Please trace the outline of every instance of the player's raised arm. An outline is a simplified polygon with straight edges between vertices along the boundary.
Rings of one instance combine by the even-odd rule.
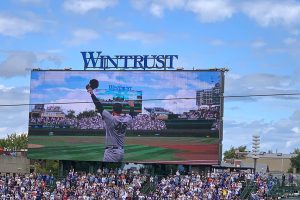
[[[99,100],[95,95],[93,92],[90,92],[92,100],[93,100],[93,104],[94,103],[96,108],[98,112],[102,115],[104,109],[103,106]]]
[[[98,88],[99,84],[98,80],[94,79],[93,79],[91,80],[90,81],[88,85],[86,85],[87,92],[90,93],[92,99],[98,112],[102,115],[104,109],[103,106],[99,100],[92,91],[96,88]]]

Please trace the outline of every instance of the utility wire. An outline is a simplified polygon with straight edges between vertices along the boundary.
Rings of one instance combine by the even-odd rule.
[[[240,98],[255,97],[262,97],[277,96],[295,96],[300,95],[300,93],[276,93],[274,94],[259,94],[243,95],[234,95],[224,96],[224,98]]]
[[[223,96],[219,96],[219,98],[240,98],[259,97],[264,97],[283,96],[296,96],[300,95],[300,93],[277,93],[273,94],[259,94],[241,95],[233,95]],[[50,102],[42,103],[30,103],[12,104],[0,104],[0,107],[6,107],[23,106],[27,106],[31,105],[44,104],[48,105],[51,104],[51,105],[55,104],[59,105],[68,104],[77,104],[90,103],[94,103],[91,101],[82,101],[78,102],[64,102],[48,103]],[[194,98],[164,98],[150,99],[134,100],[137,101],[151,101],[174,100],[188,100],[197,99],[193,97]]]

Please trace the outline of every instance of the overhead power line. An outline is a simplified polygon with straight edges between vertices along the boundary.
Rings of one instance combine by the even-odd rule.
[[[277,93],[273,94],[258,94],[240,95],[234,95],[220,96],[220,98],[240,98],[259,97],[265,97],[284,96],[300,96],[300,93]],[[0,107],[8,107],[21,106],[25,106],[41,104],[49,104],[53,105],[54,104],[58,105],[69,104],[77,104],[90,103],[94,103],[91,101],[75,101],[73,102],[52,102],[30,103],[11,104],[0,104]],[[197,99],[193,97],[194,98],[161,98],[149,99],[135,100],[138,101],[158,101],[167,100],[165,101],[172,100],[188,100]]]
[[[224,98],[238,98],[242,97],[240,98],[255,97],[268,97],[272,96],[270,97],[275,96],[296,96],[300,95],[300,93],[276,93],[274,94],[259,94],[243,95],[232,95],[224,96]]]

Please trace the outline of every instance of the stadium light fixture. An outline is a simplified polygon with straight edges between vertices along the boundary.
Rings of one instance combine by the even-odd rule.
[[[252,157],[254,160],[254,173],[256,173],[256,170],[257,160],[259,157],[260,140],[260,136],[258,135],[253,135],[252,138]]]

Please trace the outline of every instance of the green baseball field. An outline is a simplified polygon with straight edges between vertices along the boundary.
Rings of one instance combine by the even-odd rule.
[[[131,136],[125,138],[125,153],[124,162],[151,163],[178,163],[211,164],[216,164],[219,158],[219,139],[216,137],[173,137],[151,136],[147,137]],[[65,160],[92,161],[102,161],[105,148],[105,136],[88,136],[42,135],[29,135],[28,157],[32,159],[42,159]]]

